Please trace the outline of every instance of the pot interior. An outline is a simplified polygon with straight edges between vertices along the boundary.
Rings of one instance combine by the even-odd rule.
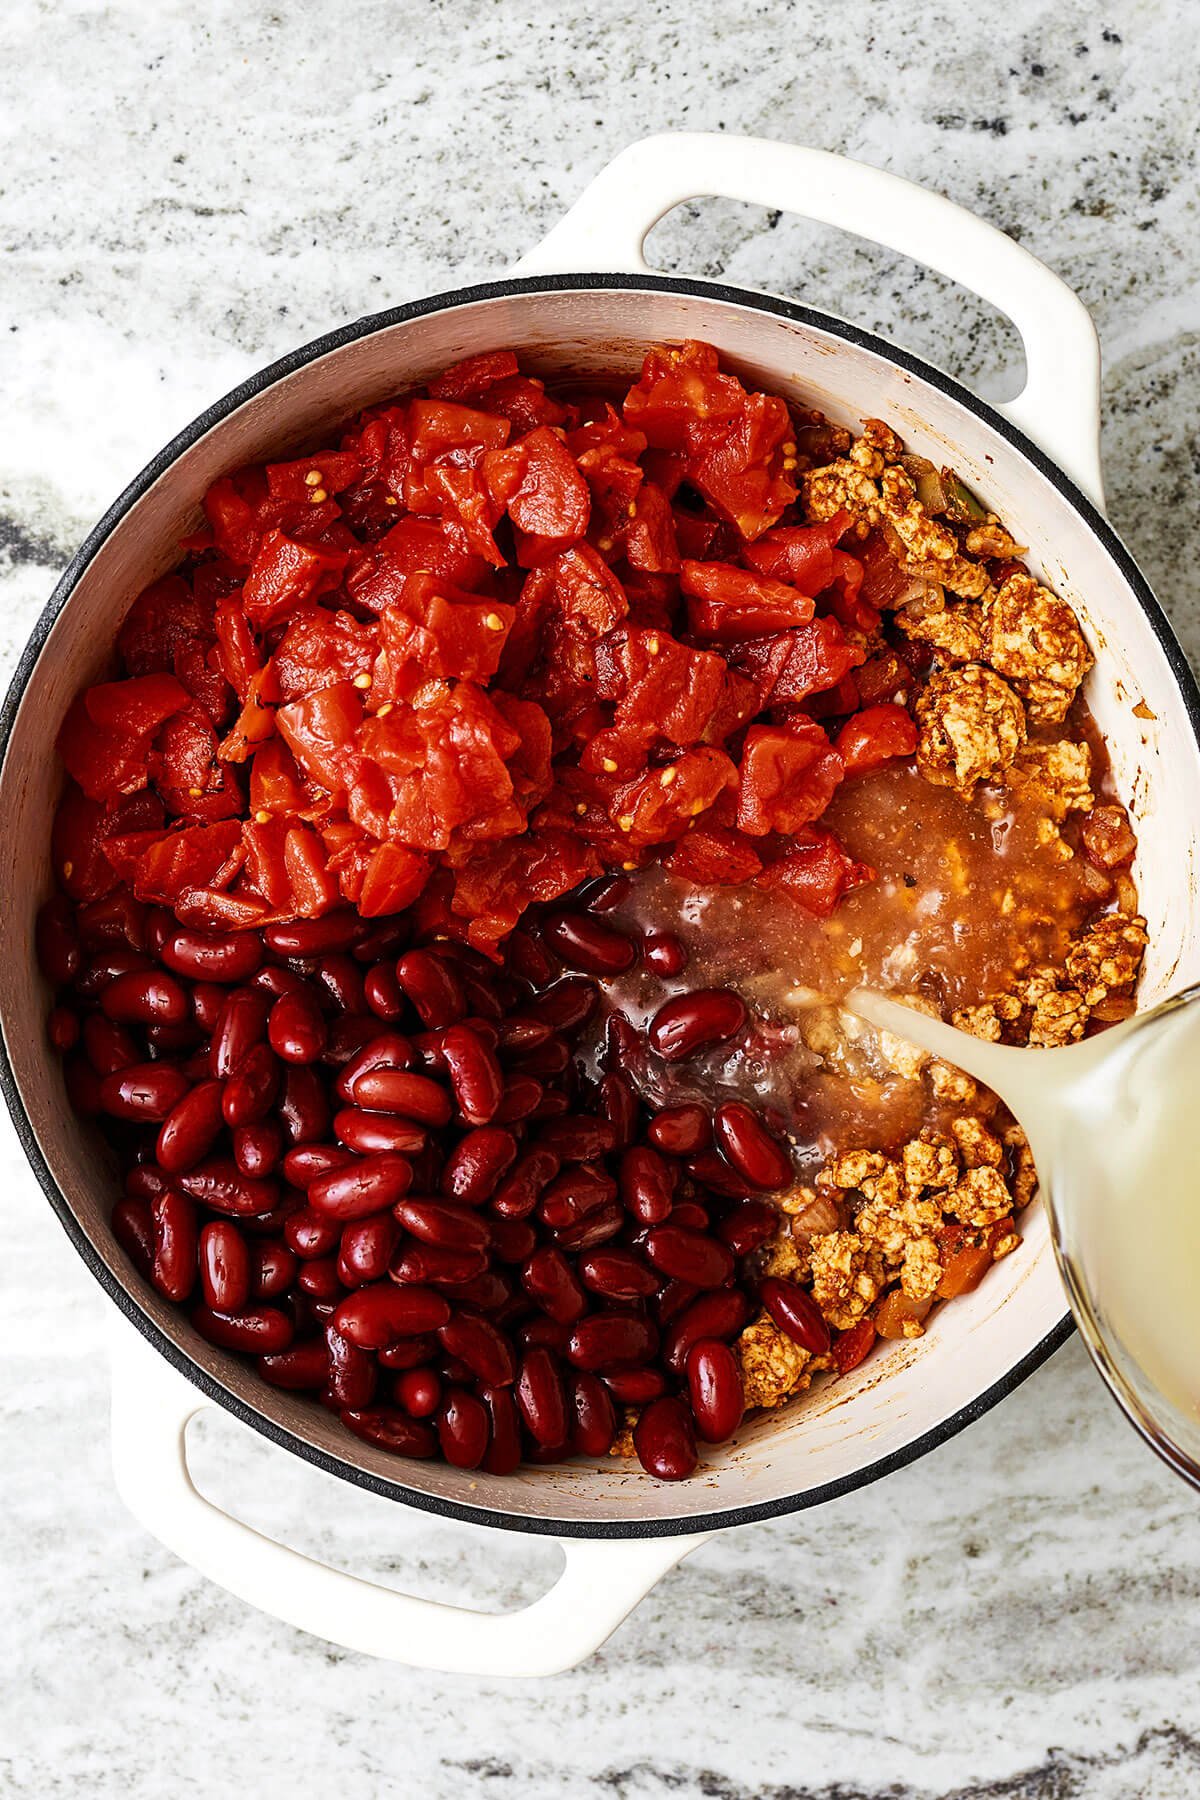
[[[857,428],[865,415],[885,419],[915,452],[956,469],[1029,548],[1031,565],[1074,606],[1098,658],[1086,689],[1140,837],[1136,871],[1151,938],[1141,993],[1148,1004],[1200,977],[1194,914],[1200,762],[1189,680],[1142,583],[1111,534],[1093,529],[1045,467],[979,415],[958,393],[877,344],[774,302],[668,280],[613,278],[464,296],[355,328],[232,396],[127,494],[46,634],[16,708],[0,783],[0,864],[8,869],[12,953],[0,965],[0,1014],[15,1087],[52,1200],[92,1248],[88,1258],[139,1319],[220,1385],[241,1414],[350,1478],[384,1484],[397,1496],[539,1528],[633,1530],[807,1503],[935,1440],[1030,1366],[1065,1311],[1044,1217],[1035,1208],[1024,1221],[1025,1243],[971,1294],[937,1310],[923,1339],[880,1348],[859,1371],[774,1414],[756,1417],[687,1484],[659,1485],[626,1461],[525,1469],[508,1479],[396,1459],[350,1438],[319,1405],[266,1387],[238,1360],[211,1347],[127,1265],[108,1228],[116,1179],[67,1105],[59,1065],[44,1041],[48,996],[30,950],[35,910],[51,889],[47,831],[60,783],[52,740],[73,693],[104,670],[121,617],[142,587],[177,561],[177,540],[199,520],[198,500],[215,476],[234,466],[300,451],[357,409],[417,384],[463,356],[505,345],[520,350],[524,367],[543,376],[636,375],[646,343],[695,336],[712,342],[742,377]]]

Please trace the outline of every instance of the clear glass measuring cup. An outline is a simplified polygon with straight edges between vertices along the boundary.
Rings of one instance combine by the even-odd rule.
[[[1075,1046],[1043,1050],[989,1044],[870,990],[858,989],[844,1003],[851,1012],[965,1070],[1000,1095],[1026,1132],[1039,1171],[1041,1200],[1048,1209],[1057,1258],[1077,1325],[1094,1362],[1127,1416],[1157,1453],[1189,1481],[1200,1488],[1200,985]]]

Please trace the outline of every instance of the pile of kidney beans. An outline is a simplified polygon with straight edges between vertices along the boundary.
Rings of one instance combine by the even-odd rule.
[[[829,1331],[810,1295],[791,1282],[755,1280],[753,1254],[775,1234],[778,1210],[763,1196],[792,1180],[789,1156],[755,1111],[742,1103],[645,1108],[627,1071],[642,1057],[677,1065],[747,1032],[746,1006],[730,991],[686,991],[664,1001],[644,1035],[616,1012],[604,1020],[602,982],[635,966],[675,979],[687,968],[684,945],[663,931],[635,938],[604,916],[629,890],[621,875],[594,882],[513,934],[501,966],[451,942],[410,947],[407,919],[363,920],[353,911],[221,936],[181,928],[168,910],[145,906],[123,888],[81,907],[58,895],[41,910],[37,934],[40,965],[58,992],[49,1025],[75,1111],[99,1121],[125,1172],[111,1228],[135,1267],[214,1345],[249,1356],[268,1383],[317,1395],[359,1438],[392,1451],[504,1475],[522,1462],[605,1455],[634,1406],[634,1446],[644,1467],[659,1479],[683,1479],[697,1466],[697,1439],[719,1444],[737,1431],[745,1402],[733,1340],[764,1303],[782,1330],[815,1354],[830,1349]],[[585,1076],[576,1050],[582,1041],[601,1044],[597,1079]]]

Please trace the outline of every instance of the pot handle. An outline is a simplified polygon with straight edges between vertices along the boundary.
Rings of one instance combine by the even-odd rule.
[[[116,1486],[129,1510],[161,1543],[209,1579],[271,1616],[344,1648],[415,1667],[479,1676],[542,1677],[572,1668],[599,1647],[664,1574],[712,1533],[628,1540],[561,1539],[565,1568],[549,1591],[517,1613],[487,1614],[408,1595],[332,1568],[263,1536],[201,1495],[192,1482],[187,1459],[187,1421],[213,1402],[177,1372],[122,1320],[113,1345],[112,1455]]]
[[[672,208],[690,199],[711,195],[786,210],[886,246],[940,272],[985,299],[1012,322],[1023,340],[1028,375],[1022,394],[996,408],[1023,431],[1099,505],[1104,505],[1099,455],[1100,353],[1094,322],[1075,292],[1041,262],[998,228],[944,197],[884,170],[828,152],[764,139],[699,133],[653,135],[629,146],[598,174],[567,214],[513,270],[515,275],[647,271],[642,247],[650,228]]]

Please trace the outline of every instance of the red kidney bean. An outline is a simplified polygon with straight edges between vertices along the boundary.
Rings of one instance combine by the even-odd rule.
[[[256,1123],[267,1115],[278,1094],[280,1083],[280,1067],[270,1048],[260,1042],[253,1047],[224,1086],[222,1097],[222,1110],[225,1123],[232,1128]]]
[[[670,1221],[672,1225],[678,1225],[703,1233],[708,1231],[710,1220],[708,1211],[695,1200],[685,1200],[677,1203],[673,1209]]]
[[[195,1207],[190,1199],[174,1190],[168,1188],[151,1201],[151,1216],[154,1233],[154,1252],[150,1275],[151,1284],[167,1299],[180,1303],[188,1297],[195,1284],[197,1273],[197,1223]]]
[[[656,1367],[647,1366],[642,1368],[608,1371],[602,1379],[615,1400],[628,1405],[644,1405],[666,1391],[667,1383],[662,1371]]]
[[[362,1440],[391,1453],[421,1459],[433,1458],[437,1447],[437,1439],[433,1430],[424,1422],[413,1419],[398,1409],[386,1407],[367,1409],[344,1409],[338,1414],[342,1424]]]
[[[613,1200],[617,1192],[617,1183],[603,1170],[590,1164],[582,1163],[565,1170],[545,1188],[537,1205],[538,1215],[549,1230],[556,1231],[566,1229],[576,1224],[589,1213]]]
[[[606,1119],[574,1115],[546,1123],[537,1135],[540,1146],[551,1148],[564,1162],[588,1162],[611,1151],[615,1145],[615,1134],[612,1127]]]
[[[471,1469],[480,1466],[486,1453],[489,1431],[489,1415],[482,1402],[464,1388],[455,1386],[448,1389],[437,1416],[438,1441],[444,1458],[452,1466]]]
[[[532,1254],[520,1269],[521,1286],[542,1310],[559,1323],[573,1323],[586,1311],[587,1300],[573,1269],[562,1251],[553,1246],[543,1245]]]
[[[223,1128],[222,1084],[216,1081],[203,1081],[184,1093],[164,1119],[157,1139],[156,1158],[162,1169],[173,1174],[193,1166],[208,1154]]]
[[[58,1006],[51,1010],[47,1022],[47,1035],[51,1045],[60,1056],[64,1055],[75,1047],[80,1040],[81,1028],[78,1015],[66,1007]]]
[[[597,879],[578,890],[576,898],[589,912],[602,914],[616,910],[629,897],[633,886],[625,874],[611,874]]]
[[[718,1108],[714,1117],[714,1125],[717,1141],[726,1158],[741,1175],[757,1189],[776,1190],[790,1185],[794,1178],[792,1165],[785,1151],[767,1132],[760,1119],[751,1108],[739,1102],[730,1102]]]
[[[627,1224],[626,1216],[618,1201],[613,1200],[589,1212],[575,1223],[554,1231],[555,1240],[560,1247],[574,1253],[589,1250],[609,1242],[620,1234]]]
[[[74,909],[65,895],[56,895],[39,908],[35,930],[35,943],[37,958],[43,974],[54,987],[64,987],[74,980],[81,966],[81,947]]]
[[[513,1264],[524,1262],[537,1245],[537,1232],[526,1220],[499,1218],[493,1218],[491,1225],[491,1246],[494,1257],[502,1263]]]
[[[226,934],[211,934],[185,928],[175,930],[163,943],[160,954],[167,967],[176,974],[197,982],[239,984],[248,980],[261,966],[263,955],[262,943],[257,933],[248,931]]]
[[[624,1152],[619,1165],[619,1193],[624,1206],[643,1225],[661,1224],[671,1213],[677,1176],[674,1167],[649,1146],[634,1146]]]
[[[444,1089],[427,1077],[398,1069],[381,1067],[358,1074],[351,1085],[350,1097],[355,1105],[369,1110],[398,1115],[425,1125],[443,1127],[449,1123],[452,1109],[450,1100]]]
[[[115,980],[128,974],[153,974],[153,965],[150,959],[139,951],[114,946],[89,957],[73,983],[74,991],[80,998],[97,999],[103,989]]]
[[[145,1027],[146,1042],[151,1052],[163,1056],[172,1056],[185,1051],[197,1051],[201,1041],[201,1034],[190,1020],[179,1026],[151,1025]],[[206,1064],[206,1056],[201,1055],[201,1063]],[[205,1065],[201,1072],[206,1074],[208,1069]]]
[[[356,942],[361,926],[360,918],[351,908],[328,913],[317,919],[305,919],[267,926],[263,933],[267,946],[279,956],[301,958],[319,956],[324,952],[349,949]]]
[[[271,1174],[279,1164],[283,1149],[283,1138],[279,1125],[272,1120],[268,1119],[257,1123],[238,1127],[232,1133],[231,1141],[235,1163],[241,1173],[253,1178],[262,1178]]]
[[[285,1069],[282,1094],[275,1109],[289,1146],[322,1141],[329,1128],[330,1110],[323,1086],[314,1071],[309,1066],[291,1065]]]
[[[343,1288],[338,1271],[337,1258],[331,1256],[306,1260],[299,1269],[296,1279],[298,1288],[315,1301],[335,1302],[342,1296]]]
[[[386,1153],[354,1161],[315,1177],[307,1186],[307,1204],[315,1211],[343,1221],[363,1217],[386,1210],[406,1192],[411,1181],[411,1167],[404,1158]]]
[[[522,1348],[542,1347],[551,1349],[558,1353],[564,1353],[570,1336],[570,1326],[551,1319],[548,1315],[539,1314],[519,1322],[515,1335]]]
[[[645,1249],[648,1260],[665,1275],[684,1280],[701,1289],[718,1288],[731,1278],[734,1268],[733,1257],[727,1247],[711,1236],[684,1226],[669,1223],[652,1227],[647,1235]]]
[[[394,1022],[402,1017],[405,1009],[405,996],[397,978],[394,963],[382,962],[373,966],[364,977],[363,988],[365,1002],[370,1011],[387,1022]]]
[[[140,952],[152,948],[157,955],[158,945],[151,945],[148,934],[149,910],[125,888],[116,888],[111,892],[80,907],[76,916],[83,948],[90,949],[109,944],[124,944]]]
[[[361,1349],[382,1349],[397,1338],[435,1331],[451,1317],[451,1309],[445,1298],[429,1288],[413,1285],[401,1287],[389,1281],[357,1290],[341,1302],[334,1316],[335,1329]]]
[[[521,1358],[515,1393],[518,1408],[525,1426],[536,1444],[547,1447],[562,1444],[567,1436],[567,1413],[562,1381],[556,1359],[551,1351],[543,1347],[536,1346],[526,1350]]]
[[[752,1198],[758,1190],[739,1173],[716,1151],[704,1151],[687,1159],[686,1168],[694,1181],[716,1193],[734,1199]]]
[[[336,1136],[353,1151],[363,1155],[390,1152],[411,1155],[422,1149],[427,1141],[426,1130],[410,1121],[378,1113],[371,1113],[355,1107],[343,1107],[334,1115],[333,1128]]]
[[[542,1147],[535,1147],[520,1157],[507,1177],[501,1182],[491,1200],[490,1209],[502,1217],[513,1218],[526,1218],[533,1212],[543,1191],[559,1172],[562,1163],[555,1153]]]
[[[384,958],[394,958],[407,944],[411,936],[411,923],[407,915],[392,915],[372,921],[362,920],[351,951],[356,959],[366,964],[373,964]]]
[[[274,1299],[284,1294],[297,1278],[297,1257],[281,1240],[272,1239],[253,1244],[250,1255],[251,1297],[257,1301]]]
[[[111,1215],[111,1226],[115,1239],[139,1272],[149,1278],[154,1259],[155,1245],[155,1232],[149,1199],[127,1195],[115,1203]]]
[[[67,1057],[63,1069],[64,1083],[69,1104],[77,1115],[85,1118],[97,1116],[101,1110],[100,1088],[101,1079],[82,1056],[75,1054]]]
[[[543,925],[543,939],[564,964],[594,976],[614,976],[631,969],[637,957],[637,944],[623,932],[588,914],[561,912],[552,915]]]
[[[609,1299],[628,1300],[651,1297],[659,1290],[660,1280],[632,1251],[612,1248],[589,1252],[578,1259],[578,1275],[586,1288]]]
[[[583,1371],[571,1370],[567,1381],[570,1446],[575,1454],[596,1458],[606,1456],[616,1435],[617,1419],[610,1394],[604,1383],[596,1375]]]
[[[813,1297],[796,1283],[771,1276],[761,1284],[760,1298],[777,1327],[812,1355],[823,1355],[829,1350],[831,1341],[830,1329]]]
[[[741,1422],[745,1408],[743,1382],[737,1357],[727,1345],[718,1339],[702,1339],[691,1347],[686,1364],[690,1404],[698,1434],[706,1443],[721,1443],[731,1438]]]
[[[674,1396],[665,1396],[652,1402],[640,1416],[634,1428],[634,1447],[642,1466],[659,1480],[682,1480],[693,1472],[698,1460],[692,1417],[686,1403]]]
[[[193,1308],[190,1316],[193,1326],[207,1341],[222,1348],[255,1355],[278,1353],[288,1348],[294,1335],[294,1327],[288,1315],[278,1308],[265,1305],[249,1307],[237,1314],[225,1314],[200,1303]]]
[[[346,1014],[362,1016],[367,1010],[363,973],[358,963],[346,953],[328,953],[320,959],[315,970],[315,977],[339,1011]]]
[[[191,988],[191,1010],[194,1021],[206,1036],[210,1037],[215,1030],[228,994],[227,989],[214,983],[198,982]]]
[[[498,1125],[512,1125],[535,1115],[546,1096],[544,1085],[535,1077],[517,1074],[507,1081],[493,1122]]]
[[[320,1058],[329,1039],[329,1029],[314,992],[309,987],[296,992],[286,994],[275,1001],[268,1019],[268,1035],[272,1050],[285,1062],[296,1064],[312,1064]]]
[[[308,984],[304,976],[294,969],[277,965],[266,965],[258,970],[249,983],[252,991],[258,991],[273,1000],[288,994],[307,991]]]
[[[141,1199],[151,1200],[158,1194],[165,1191],[172,1184],[162,1171],[150,1163],[136,1164],[126,1171],[124,1182],[125,1191],[127,1195]]]
[[[645,966],[661,978],[669,979],[679,975],[687,966],[689,960],[687,950],[679,938],[673,934],[665,932],[653,932],[644,936],[642,943],[642,959]]]
[[[352,1151],[336,1145],[322,1144],[299,1144],[287,1151],[283,1158],[282,1170],[285,1179],[293,1186],[306,1190],[312,1181],[327,1173],[353,1165],[356,1159]]]
[[[673,1374],[680,1376],[685,1373],[688,1355],[695,1344],[706,1339],[731,1339],[741,1331],[748,1318],[749,1304],[741,1289],[731,1288],[703,1294],[698,1297],[672,1320],[664,1335],[662,1361]]]
[[[289,1248],[299,1257],[306,1260],[329,1256],[338,1246],[341,1233],[338,1221],[321,1215],[305,1207],[290,1215],[284,1225],[284,1237]]]
[[[277,1353],[259,1356],[257,1364],[258,1372],[272,1385],[283,1389],[297,1391],[313,1391],[323,1388],[327,1381],[329,1360],[326,1346],[322,1339],[314,1338]]]
[[[470,1205],[481,1205],[493,1195],[501,1179],[517,1158],[517,1142],[513,1133],[503,1128],[491,1126],[478,1128],[465,1134],[451,1152],[441,1171],[440,1184],[443,1195]]]
[[[118,1070],[100,1080],[98,1095],[101,1110],[116,1118],[136,1122],[159,1122],[164,1120],[188,1090],[187,1079],[176,1067],[164,1063],[139,1063]]]
[[[427,1028],[437,1029],[454,1024],[466,1016],[468,1009],[462,984],[452,967],[442,958],[425,949],[408,950],[396,963],[396,974],[400,987]]]
[[[439,1200],[414,1196],[396,1201],[392,1210],[399,1223],[422,1243],[452,1250],[485,1251],[492,1241],[489,1223],[474,1211]]]
[[[331,1401],[337,1408],[359,1408],[369,1406],[375,1395],[377,1380],[376,1362],[368,1351],[341,1333],[333,1321],[326,1325],[324,1336],[328,1364],[327,1391]]]
[[[492,1322],[482,1316],[460,1309],[437,1333],[438,1340],[446,1352],[462,1361],[476,1379],[492,1387],[504,1387],[512,1384],[516,1377],[516,1363],[511,1344]]]
[[[600,1103],[604,1114],[612,1129],[614,1149],[625,1149],[632,1144],[637,1131],[640,1109],[636,1092],[628,1078],[620,1073],[608,1073],[602,1077],[599,1086]]]
[[[619,1013],[611,1012],[605,1022],[604,1045],[602,1060],[605,1070],[612,1071],[637,1066],[645,1061],[644,1045],[640,1034],[629,1020]]]
[[[717,1234],[737,1258],[744,1257],[772,1240],[779,1228],[780,1216],[776,1207],[767,1202],[748,1200],[740,1203],[718,1223]]]
[[[110,1020],[101,1014],[89,1014],[84,1020],[82,1028],[82,1041],[84,1052],[89,1062],[98,1075],[106,1076],[141,1063],[144,1059],[132,1034],[122,1025]]]
[[[506,943],[505,952],[507,965],[516,975],[536,989],[545,988],[554,978],[555,964],[543,946],[522,927],[517,927],[510,935]]]
[[[178,1176],[178,1183],[189,1194],[214,1211],[237,1216],[250,1216],[272,1212],[280,1197],[278,1185],[273,1179],[254,1180],[241,1174],[231,1159],[215,1157],[206,1159]]]
[[[515,1291],[509,1277],[501,1271],[489,1268],[482,1273],[456,1283],[443,1283],[442,1288],[455,1305],[464,1304],[494,1316],[501,1323],[505,1323],[500,1314],[507,1312],[515,1304],[523,1309],[527,1302],[515,1300]]]
[[[566,1349],[568,1358],[575,1367],[602,1373],[626,1366],[637,1366],[648,1362],[654,1357],[659,1341],[659,1332],[652,1322],[631,1313],[605,1311],[592,1314],[575,1325]]]
[[[688,1103],[662,1109],[650,1122],[647,1133],[648,1138],[656,1149],[673,1156],[688,1156],[703,1150],[711,1143],[712,1133],[709,1115],[702,1106]]]
[[[204,1302],[217,1312],[238,1313],[248,1304],[251,1287],[251,1258],[248,1245],[235,1225],[226,1219],[205,1224],[199,1235],[199,1276]]]
[[[218,1079],[224,1080],[230,1077],[253,1048],[265,1038],[270,1006],[268,998],[254,988],[238,988],[226,999],[213,1034],[210,1050],[211,1073]]]
[[[682,1061],[737,1035],[746,1025],[747,1010],[740,996],[728,989],[701,989],[669,999],[656,1013],[648,1028],[650,1045],[658,1055],[668,1062]]]
[[[598,991],[591,980],[567,977],[538,995],[528,1009],[533,1016],[569,1036],[581,1029],[593,1016],[599,1003]]]
[[[442,1399],[442,1382],[436,1371],[426,1366],[419,1366],[399,1373],[394,1389],[396,1401],[414,1418],[429,1418],[437,1412]]]
[[[503,1056],[518,1056],[543,1044],[552,1036],[552,1027],[547,1023],[529,1016],[513,1015],[499,1022],[496,1046]]]
[[[187,993],[175,978],[164,972],[151,969],[120,974],[104,986],[100,994],[101,1008],[109,1018],[126,1023],[180,1025],[188,1019],[190,1008]]]
[[[400,1340],[376,1352],[376,1360],[381,1368],[390,1371],[400,1371],[428,1363],[440,1351],[436,1338],[427,1333]]]
[[[327,1042],[320,1059],[324,1065],[340,1069],[356,1058],[373,1043],[379,1032],[379,1021],[371,1014],[366,1013],[359,1015],[336,1015],[330,1023]]]
[[[456,1287],[484,1274],[487,1269],[487,1253],[482,1250],[457,1249],[427,1244],[409,1244],[389,1266],[391,1280],[400,1284],[445,1283]]]
[[[521,1462],[521,1444],[520,1421],[516,1402],[511,1389],[480,1386],[478,1394],[489,1415],[489,1443],[482,1466],[490,1474],[503,1476],[513,1473]]]
[[[441,1050],[455,1098],[463,1117],[470,1126],[488,1125],[498,1109],[504,1091],[504,1079],[497,1058],[476,1030],[465,1024],[455,1024],[446,1029],[441,1035]]]
[[[564,1037],[553,1032],[543,1043],[535,1048],[518,1053],[512,1053],[507,1060],[514,1073],[537,1078],[541,1080],[561,1074],[568,1068],[570,1061],[570,1049]]]
[[[390,1213],[385,1212],[366,1218],[352,1221],[343,1228],[339,1245],[338,1266],[344,1285],[351,1287],[382,1280],[386,1277],[391,1259],[400,1240],[400,1227]]]

